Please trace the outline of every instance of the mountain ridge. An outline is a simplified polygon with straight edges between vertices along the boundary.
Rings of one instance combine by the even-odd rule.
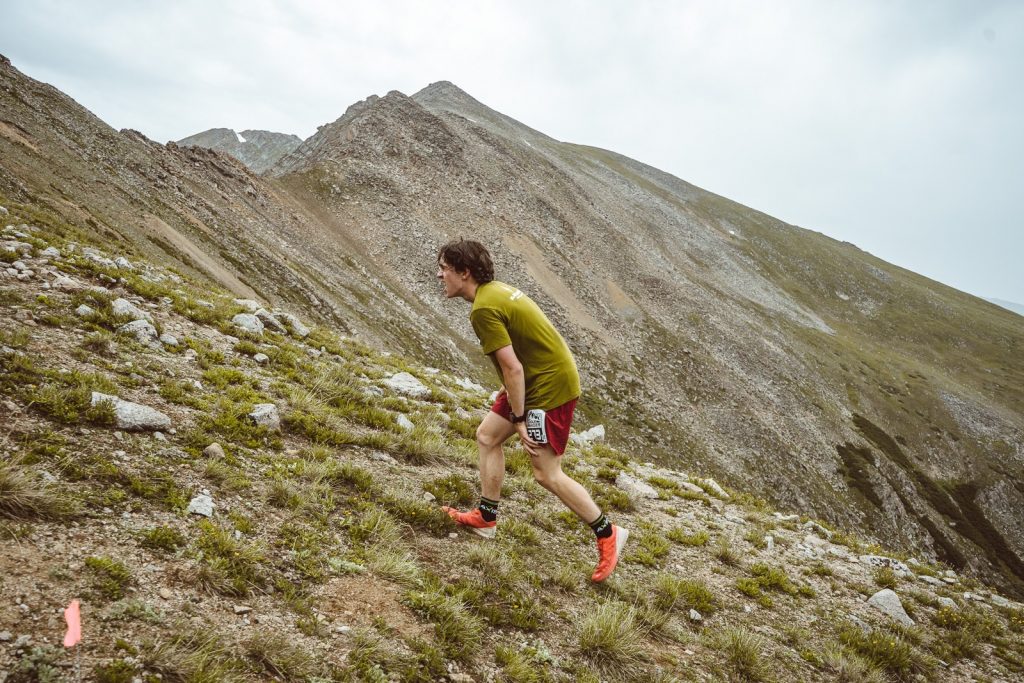
[[[1023,501],[1021,324],[1017,317],[866,254],[856,247],[789,225],[613,152],[556,141],[481,110],[446,85],[420,91],[425,104],[396,92],[355,104],[261,177],[218,153],[136,140],[125,133],[96,133],[69,100],[33,100],[36,86],[5,68],[4,115],[38,151],[5,134],[0,179],[4,191],[44,201],[79,224],[206,277],[215,272],[271,303],[299,306],[316,320],[438,366],[461,368],[479,381],[493,381],[460,308],[440,300],[433,277],[433,250],[452,236],[471,235],[492,245],[500,275],[540,302],[575,350],[585,382],[580,423],[607,422],[618,441],[650,459],[698,469],[845,528],[867,528],[887,541],[1019,590],[1024,531],[1013,513]],[[211,261],[204,267],[166,238],[186,240]],[[163,237],[141,231],[148,213],[170,229]],[[52,121],[69,121],[58,137]],[[97,135],[111,151],[98,153]]]

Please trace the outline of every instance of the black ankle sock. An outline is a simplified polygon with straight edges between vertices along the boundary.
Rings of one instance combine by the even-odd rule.
[[[478,507],[482,517],[485,521],[491,522],[496,520],[498,511],[499,502],[483,497],[481,497]]]
[[[613,530],[613,526],[604,514],[602,513],[597,519],[589,524],[589,525],[595,533],[598,538],[606,538],[612,535]]]

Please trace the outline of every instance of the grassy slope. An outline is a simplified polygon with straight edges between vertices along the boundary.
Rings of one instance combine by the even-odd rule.
[[[525,455],[509,449],[500,539],[489,545],[454,530],[437,503],[472,504],[476,492],[474,430],[487,396],[458,388],[453,379],[317,329],[306,341],[273,334],[247,339],[226,322],[240,309],[222,292],[139,262],[131,273],[97,264],[66,248],[83,235],[46,212],[7,202],[14,223],[29,222],[34,253],[51,244],[64,254],[50,264],[91,286],[124,278],[108,292],[65,293],[7,279],[1,284],[0,392],[17,410],[5,407],[0,492],[0,574],[4,595],[25,596],[0,606],[0,622],[34,642],[0,650],[0,668],[14,674],[7,680],[42,680],[69,659],[50,644],[62,632],[58,607],[82,597],[86,622],[82,667],[100,681],[145,680],[308,680],[436,680],[454,670],[511,681],[680,679],[833,680],[839,675],[969,680],[977,669],[1009,677],[1024,673],[1023,613],[964,599],[964,589],[986,596],[985,588],[963,578],[941,587],[871,569],[854,558],[866,549],[849,535],[818,530],[833,541],[809,540],[801,519],[775,516],[762,501],[736,492],[722,501],[678,473],[645,469],[610,447],[571,448],[565,465],[634,536],[616,576],[602,587],[588,585],[594,542],[585,527],[533,482]],[[88,406],[89,391],[115,393],[171,414],[178,428],[164,440],[113,431],[109,413]],[[183,343],[177,351],[152,349],[118,335],[109,302],[116,294],[134,298]],[[919,626],[898,628],[861,602],[882,585],[894,585]],[[380,390],[382,380],[397,371],[411,371],[431,389],[424,400]],[[250,405],[272,401],[283,410],[283,432],[267,432],[244,419]],[[659,498],[632,500],[611,483],[622,470],[646,479],[659,490]],[[219,506],[212,521],[184,514],[189,498],[207,488]],[[212,440],[224,445],[223,457],[202,453]],[[83,302],[97,311],[83,320],[72,313]],[[869,624],[865,633],[844,618],[848,612]],[[409,433],[396,426],[401,413],[417,426]],[[919,576],[935,575],[940,568],[914,565]],[[942,609],[938,597],[954,598],[957,610]],[[271,357],[266,367],[253,362],[258,350]],[[813,557],[807,546],[828,548]]]

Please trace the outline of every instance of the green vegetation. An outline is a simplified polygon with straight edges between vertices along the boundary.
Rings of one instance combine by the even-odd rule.
[[[93,588],[102,596],[110,600],[118,600],[124,596],[128,588],[133,582],[133,577],[127,567],[119,561],[106,557],[88,557],[85,561],[85,566],[91,575],[93,582]]]
[[[179,531],[165,526],[158,526],[143,531],[140,535],[140,544],[146,548],[166,552],[173,552],[186,544],[186,539]]]

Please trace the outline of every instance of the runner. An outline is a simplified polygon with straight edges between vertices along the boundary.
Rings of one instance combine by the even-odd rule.
[[[582,486],[562,471],[560,456],[564,453],[580,388],[576,364],[565,341],[536,304],[519,289],[494,280],[492,259],[486,248],[477,241],[457,240],[447,244],[438,251],[438,276],[447,298],[459,297],[473,303],[469,319],[485,353],[491,359],[503,383],[491,410],[477,429],[482,496],[478,507],[465,513],[445,506],[444,510],[459,524],[485,538],[495,537],[501,487],[505,473],[502,443],[516,434],[530,457],[535,479],[592,528],[596,534],[599,560],[591,578],[594,582],[604,581],[613,571],[630,532],[611,523]]]

